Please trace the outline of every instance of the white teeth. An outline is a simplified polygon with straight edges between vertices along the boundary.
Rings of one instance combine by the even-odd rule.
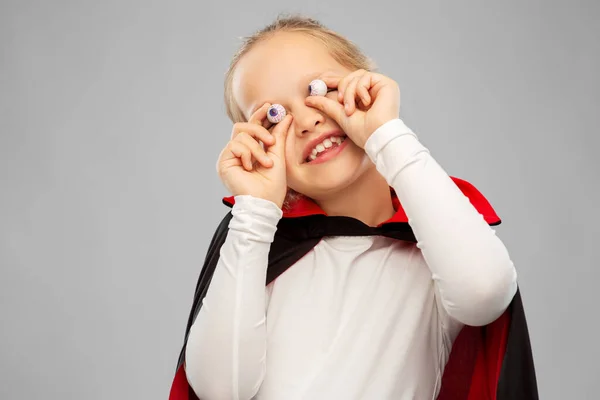
[[[333,136],[323,140],[323,142],[319,144],[313,149],[311,153],[307,159],[311,161],[316,159],[318,154],[324,151],[332,147],[334,143],[338,145],[339,145],[344,141],[346,137],[339,137]]]

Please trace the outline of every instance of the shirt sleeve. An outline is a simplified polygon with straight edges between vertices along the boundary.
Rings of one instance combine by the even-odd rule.
[[[186,372],[189,383],[199,398],[237,400],[251,399],[257,392],[264,378],[266,369],[266,335],[265,285],[269,251],[282,211],[272,202],[250,196],[236,196],[227,237],[221,249],[218,263],[200,310],[190,330],[186,351]]]
[[[408,217],[409,223],[417,239],[417,244],[431,272],[440,302],[450,317],[466,325],[480,326],[493,322],[506,310],[517,290],[517,274],[508,252],[501,240],[441,166],[433,159],[428,150],[419,141],[416,135],[399,118],[387,122],[376,130],[365,143],[365,151],[389,184],[395,191]]]

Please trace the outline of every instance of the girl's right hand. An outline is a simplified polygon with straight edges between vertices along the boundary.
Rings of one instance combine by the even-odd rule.
[[[289,114],[269,131],[267,127],[271,124],[267,119],[267,110],[271,104],[265,104],[252,115],[248,122],[234,124],[231,139],[220,154],[217,166],[218,173],[225,186],[233,196],[242,195],[249,195],[271,201],[281,208],[287,192],[285,153],[285,142],[293,117]],[[259,140],[264,144],[265,149],[260,145]]]

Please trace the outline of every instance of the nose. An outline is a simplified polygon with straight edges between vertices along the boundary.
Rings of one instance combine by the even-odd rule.
[[[293,110],[294,118],[295,132],[299,135],[304,135],[311,132],[315,130],[316,126],[325,122],[325,118],[323,114],[314,108],[309,107],[305,105],[302,105]]]

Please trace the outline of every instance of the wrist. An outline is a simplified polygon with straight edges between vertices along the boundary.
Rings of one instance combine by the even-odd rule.
[[[273,211],[277,211],[281,212],[281,208],[276,202],[266,198],[249,194],[240,194],[234,196],[235,201],[235,205],[246,208],[256,208]]]
[[[417,135],[399,118],[395,118],[387,121],[379,126],[369,137],[365,143],[365,151],[374,163],[378,153],[391,141],[404,136],[409,136],[414,140],[418,140]]]
[[[399,120],[399,116],[391,116],[380,118],[371,123],[369,128],[367,128],[367,135],[363,141],[360,145],[361,148],[365,149],[367,143],[371,137],[383,127],[390,124],[393,121]]]
[[[267,245],[273,242],[278,223],[282,215],[282,211],[275,206],[272,202],[249,195],[240,195],[235,197],[235,203],[232,209],[232,218],[229,224],[229,230],[235,234],[237,239],[242,243],[255,249],[259,246]]]

